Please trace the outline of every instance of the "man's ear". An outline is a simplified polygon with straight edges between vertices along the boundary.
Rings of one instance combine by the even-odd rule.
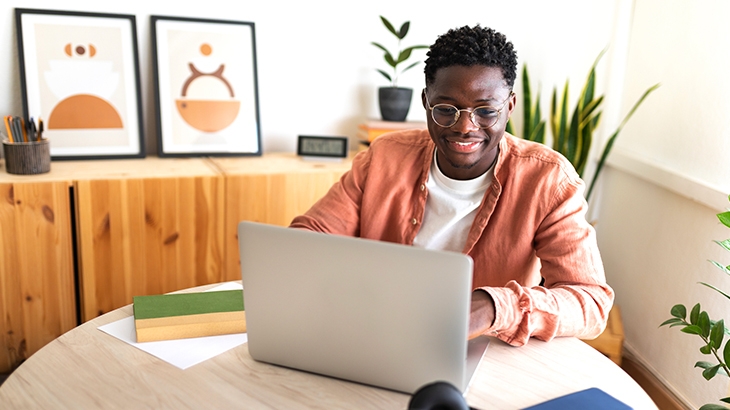
[[[513,92],[512,91],[509,98],[508,107],[508,112],[510,117],[515,108],[517,103],[516,96],[517,95]]]
[[[428,112],[429,108],[426,98],[426,89],[425,87],[422,91],[421,96],[423,108],[424,107]]]

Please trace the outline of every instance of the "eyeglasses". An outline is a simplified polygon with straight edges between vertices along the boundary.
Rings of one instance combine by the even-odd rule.
[[[449,128],[455,125],[458,121],[462,111],[469,112],[471,121],[481,129],[485,129],[490,128],[497,123],[504,107],[514,93],[510,91],[510,94],[501,105],[499,109],[488,106],[482,106],[471,109],[460,109],[450,104],[437,104],[431,107],[425,88],[424,93],[428,107],[431,112],[431,116],[436,124],[445,128]]]

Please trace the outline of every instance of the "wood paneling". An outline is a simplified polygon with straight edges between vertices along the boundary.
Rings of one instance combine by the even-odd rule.
[[[351,167],[351,159],[335,162],[309,161],[288,153],[276,153],[257,158],[216,158],[211,160],[225,177],[226,185],[225,209],[225,265],[224,280],[241,280],[237,232],[237,226],[240,221],[245,220],[284,226],[288,226],[292,219],[308,210]]]
[[[18,182],[0,183],[0,347],[0,372],[6,372],[16,367],[30,355],[60,335],[76,326],[76,310],[74,285],[73,248],[71,228],[69,193],[69,183],[65,181],[48,182]]]
[[[81,287],[82,320],[86,321],[132,302],[133,296],[165,293],[189,287],[222,281],[223,198],[224,190],[223,179],[218,176],[185,177],[86,180],[75,182],[78,214],[79,272]]]

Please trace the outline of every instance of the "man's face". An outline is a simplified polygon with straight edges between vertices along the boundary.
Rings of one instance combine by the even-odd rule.
[[[427,118],[429,133],[437,149],[437,160],[440,170],[448,177],[459,180],[473,179],[486,172],[498,156],[498,145],[503,136],[509,118],[515,106],[516,99],[505,82],[500,67],[474,66],[452,66],[440,69],[436,73],[434,83],[428,86],[422,98],[423,104],[427,111]],[[459,109],[470,109],[487,106],[501,111],[497,121],[489,128],[481,129],[472,122],[470,112],[461,111],[457,122],[449,128],[440,126],[434,122],[428,103],[432,106],[439,104],[450,104]]]

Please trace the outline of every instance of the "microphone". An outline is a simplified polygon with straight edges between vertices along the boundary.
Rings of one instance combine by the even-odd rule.
[[[460,390],[450,383],[442,381],[438,381],[423,386],[416,391],[412,396],[408,405],[408,410],[477,410],[468,406]]]

